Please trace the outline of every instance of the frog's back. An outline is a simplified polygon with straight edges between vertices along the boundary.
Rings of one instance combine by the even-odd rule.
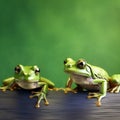
[[[109,79],[109,75],[108,74],[103,68],[96,66],[91,66],[92,72],[93,70],[94,77],[108,80]]]

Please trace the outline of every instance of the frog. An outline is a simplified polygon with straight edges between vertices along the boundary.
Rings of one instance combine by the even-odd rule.
[[[63,89],[65,93],[71,92],[76,93],[80,91],[88,91],[88,96],[86,96],[90,99],[91,98],[95,98],[97,99],[96,104],[98,107],[102,105],[102,102],[101,102],[104,97],[106,97],[107,92],[115,93],[119,93],[120,91],[120,74],[115,74],[111,76],[109,76],[108,72],[102,68],[95,65],[88,64],[86,60],[81,58],[77,60],[75,60],[71,58],[66,58],[64,61],[64,72],[70,75],[65,86]],[[72,87],[73,83],[75,83],[75,88]]]
[[[14,74],[13,76],[3,80],[3,83],[1,87],[0,86],[0,90],[4,91],[9,90],[14,91],[12,90],[21,89],[32,91],[32,93],[29,97],[31,98],[36,97],[38,98],[36,103],[35,106],[37,108],[41,107],[40,106],[41,101],[44,100],[45,105],[48,105],[49,103],[46,96],[48,92],[49,88],[51,90],[55,88],[55,84],[51,81],[48,79],[44,77],[42,77],[40,76],[40,72],[41,72],[39,67],[37,65],[29,66],[25,66],[21,64],[19,64],[15,66],[14,70]]]

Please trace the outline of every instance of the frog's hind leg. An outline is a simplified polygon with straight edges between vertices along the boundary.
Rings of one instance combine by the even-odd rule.
[[[88,94],[88,98],[97,98],[96,106],[99,106],[97,107],[101,106],[101,102],[102,98],[104,98],[106,96],[107,88],[107,81],[103,79],[95,79],[94,82],[95,83],[101,84],[101,88],[99,93],[90,93]]]
[[[112,74],[110,81],[109,80],[110,88],[111,89],[108,89],[109,92],[114,93],[119,93],[120,91],[120,74],[114,74],[113,76]]]
[[[114,93],[119,93],[120,91],[120,85],[118,85],[108,90],[109,92]]]
[[[43,86],[42,87],[41,91],[37,92],[32,92],[33,95],[29,96],[31,97],[29,98],[38,97],[37,103],[36,103],[35,107],[38,108],[40,107],[40,104],[43,99],[45,103],[45,105],[48,105],[49,103],[46,97],[47,92],[48,88],[48,85],[45,83],[43,82],[39,83]]]

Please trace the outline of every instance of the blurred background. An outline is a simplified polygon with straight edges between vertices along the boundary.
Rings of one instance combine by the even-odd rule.
[[[17,64],[30,65],[38,65],[41,70],[41,75],[49,79],[55,83],[57,87],[64,87],[67,79],[68,75],[64,73],[63,66],[63,62],[65,58],[70,57],[76,60],[80,58],[84,58],[88,63],[102,67],[111,75],[115,73],[120,73],[120,0],[1,0],[0,3],[0,65],[0,85],[2,80],[9,77],[14,75],[14,68]]]

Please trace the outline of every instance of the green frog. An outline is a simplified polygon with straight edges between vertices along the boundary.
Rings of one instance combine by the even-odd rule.
[[[13,90],[19,88],[25,89],[28,90],[32,90],[37,89],[38,91],[39,87],[41,89],[37,92],[34,91],[30,97],[30,98],[37,97],[38,97],[37,103],[36,103],[35,107],[38,108],[40,107],[40,104],[41,100],[44,100],[46,105],[50,104],[49,103],[46,97],[47,91],[48,93],[48,88],[53,89],[55,88],[55,84],[49,80],[45,78],[40,76],[40,69],[39,67],[35,65],[36,66],[24,66],[20,64],[21,65],[17,65],[14,70],[14,77],[12,77],[8,78],[3,81],[3,86],[1,87],[0,88],[2,91],[11,90]]]
[[[71,58],[68,58],[64,60],[64,71],[70,75],[70,76],[66,84],[66,87],[63,89],[65,93],[69,92],[70,91],[75,93],[79,91],[80,90],[87,90],[89,91],[88,98],[97,98],[96,106],[101,106],[101,101],[106,95],[107,91],[110,91],[112,93],[119,93],[120,91],[120,74],[116,74],[110,77],[106,71],[102,68],[88,64],[84,59],[80,59],[76,61]],[[74,83],[76,84],[76,88],[73,89],[72,87],[72,83]]]

